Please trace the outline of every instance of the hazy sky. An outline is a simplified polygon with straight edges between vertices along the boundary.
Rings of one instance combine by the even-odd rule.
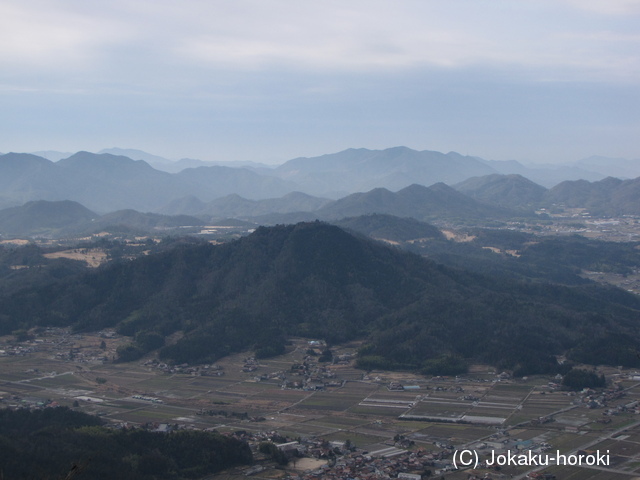
[[[125,0],[3,0],[0,4],[0,152],[49,150],[94,151],[109,147],[136,148],[171,158],[191,157],[206,160],[250,160],[268,162],[335,152],[349,147],[384,148],[401,145],[421,150],[455,151],[491,159],[545,162],[572,161],[595,154],[640,159],[640,0],[322,0]]]

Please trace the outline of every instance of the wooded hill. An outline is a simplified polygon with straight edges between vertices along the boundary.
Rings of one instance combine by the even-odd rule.
[[[489,175],[469,179],[454,186],[460,192],[478,201],[504,207],[515,208],[525,211],[532,211],[537,208],[545,207],[552,210],[559,206],[574,208],[584,208],[592,215],[603,216],[640,215],[640,178],[624,180],[608,177],[598,181],[591,182],[584,180],[563,181],[548,190],[519,175]]]
[[[141,213],[134,210],[120,210],[103,215],[99,215],[89,210],[77,202],[67,200],[61,201],[51,201],[39,200],[28,202],[24,205],[0,210],[0,234],[6,237],[21,236],[52,238],[61,238],[72,235],[89,234],[96,233],[106,230],[110,232],[128,230],[142,233],[158,233],[158,229],[168,230],[174,228],[195,227],[204,225],[204,220],[186,215],[165,215],[150,213]]]
[[[253,347],[259,357],[282,353],[288,335],[325,339],[332,344],[354,339],[366,340],[360,360],[362,366],[433,371],[434,364],[443,369],[460,364],[460,359],[488,362],[503,368],[511,368],[520,374],[557,371],[555,355],[566,354],[579,361],[617,365],[638,365],[635,347],[640,344],[637,322],[640,300],[618,289],[593,284],[562,286],[544,282],[520,282],[502,277],[492,277],[447,267],[348,233],[336,227],[317,222],[286,226],[262,227],[248,237],[223,245],[179,246],[170,251],[108,266],[93,273],[79,275],[5,295],[0,302],[0,334],[37,325],[71,325],[77,330],[96,330],[113,326],[136,341],[121,352],[123,359],[132,359],[159,347],[161,359],[177,362],[211,362],[230,353]],[[174,345],[164,346],[165,336],[181,330],[186,335]]]
[[[62,407],[30,411],[26,409],[14,410],[0,408],[0,469],[2,478],[13,479],[57,479],[86,478],[105,480],[146,480],[200,478],[230,467],[242,464],[251,464],[253,459],[248,445],[235,439],[216,433],[186,430],[167,433],[156,433],[141,429],[126,429],[116,430],[104,427],[100,418]]]
[[[374,214],[347,218],[334,222],[338,226],[396,246],[429,258],[442,264],[493,276],[509,277],[527,281],[535,280],[570,285],[590,283],[585,277],[585,272],[593,271],[629,274],[640,268],[640,242],[611,242],[589,239],[579,235],[563,236],[538,236],[528,233],[502,229],[469,228],[457,231],[458,237],[467,237],[462,241],[448,240],[441,231],[432,225],[409,218],[401,218],[388,215]]]

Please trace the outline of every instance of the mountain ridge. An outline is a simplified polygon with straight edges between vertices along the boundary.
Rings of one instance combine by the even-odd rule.
[[[376,188],[398,191],[412,184],[432,185],[441,182],[452,185],[467,181],[472,177],[500,174],[521,174],[544,186],[550,186],[536,178],[552,171],[558,181],[580,175],[590,181],[603,179],[603,175],[574,167],[526,167],[517,162],[497,162],[452,152],[446,154],[430,150],[419,151],[406,147],[395,147],[382,150],[350,149],[317,157],[299,157],[274,168],[247,167],[243,168],[214,165],[183,169],[175,174],[156,169],[143,160],[133,160],[126,156],[80,152],[54,162],[33,155],[11,153],[0,156],[0,198],[5,206],[20,204],[32,200],[74,200],[100,213],[122,209],[133,209],[143,211],[160,211],[164,206],[187,196],[194,196],[206,203],[233,193],[251,200],[260,200],[279,197],[295,191],[322,198],[339,199],[356,192],[367,192]],[[123,152],[152,161],[161,158],[141,151],[115,148],[107,150],[116,153]],[[619,160],[620,167],[632,172],[635,162]],[[600,165],[603,160],[589,160],[595,165]]]

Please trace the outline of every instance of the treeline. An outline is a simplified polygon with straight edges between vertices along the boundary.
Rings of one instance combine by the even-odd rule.
[[[104,427],[99,418],[71,410],[65,407],[31,411],[27,410],[0,410],[0,475],[4,478],[36,478],[41,479],[84,478],[111,480],[116,479],[176,479],[199,478],[239,464],[251,464],[252,455],[248,445],[235,439],[212,433],[200,431],[178,431],[170,433],[156,433],[140,429],[115,430]]]
[[[602,388],[606,386],[606,380],[604,374],[598,375],[593,371],[586,370],[578,368],[572,368],[563,378],[562,385],[573,390],[581,390],[585,388]]]
[[[0,297],[11,295],[24,289],[42,288],[47,285],[55,284],[65,279],[69,279],[83,275],[90,269],[84,261],[65,258],[46,258],[45,254],[68,249],[64,247],[44,247],[31,243],[22,246],[0,245]],[[133,244],[118,240],[111,240],[102,238],[89,242],[83,242],[72,248],[80,250],[100,249],[106,253],[109,262],[129,261],[133,257],[137,257],[151,253],[166,252],[178,246],[202,244],[204,240],[193,237],[167,237],[158,243],[148,240],[142,244],[138,242]]]

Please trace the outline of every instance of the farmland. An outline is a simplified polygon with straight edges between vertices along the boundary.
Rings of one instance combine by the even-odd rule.
[[[608,471],[571,467],[551,467],[557,478],[627,478],[640,472],[640,418],[634,408],[625,407],[640,399],[640,382],[635,374],[615,369],[600,369],[616,388],[604,404],[594,408],[588,395],[562,391],[551,378],[512,379],[506,374],[498,375],[489,367],[476,365],[466,377],[428,377],[406,373],[358,370],[353,365],[358,343],[332,347],[333,362],[318,362],[323,346],[317,346],[304,339],[292,339],[285,354],[274,358],[257,360],[248,352],[227,357],[212,365],[166,365],[151,356],[134,363],[115,363],[116,349],[131,340],[109,331],[78,335],[62,329],[43,329],[20,343],[11,336],[0,338],[0,404],[5,407],[64,405],[98,415],[114,424],[129,425],[149,424],[154,428],[169,424],[187,428],[214,428],[221,432],[243,431],[252,434],[275,431],[289,439],[320,439],[337,443],[348,441],[360,451],[381,452],[393,447],[400,451],[451,452],[462,447],[477,448],[484,460],[491,450],[550,448],[566,453],[578,450],[610,450],[616,469]],[[452,479],[467,478],[468,472],[446,471],[451,462],[446,456],[434,464],[434,468]],[[508,467],[502,473],[521,475],[527,470]]]

